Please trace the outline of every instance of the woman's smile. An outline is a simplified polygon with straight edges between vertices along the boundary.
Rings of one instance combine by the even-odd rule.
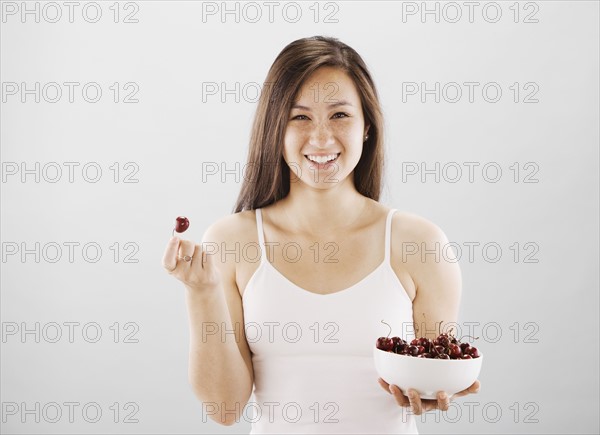
[[[339,155],[340,157],[341,152],[336,153],[331,153],[329,154],[319,153],[304,155],[304,156],[308,161],[310,166],[319,169],[327,169],[333,166],[333,163],[337,162]]]
[[[349,189],[353,192],[351,174],[362,156],[364,138],[368,129],[365,125],[360,94],[351,76],[345,71],[328,66],[323,66],[311,74],[300,88],[291,107],[284,137],[284,158],[289,165],[296,165],[299,159],[307,162],[299,165],[303,170],[296,174],[304,183],[295,183],[290,186],[290,190],[302,189],[304,185],[326,187],[332,187],[330,175],[335,174],[338,182],[350,180]],[[331,93],[331,88],[335,88],[335,94]]]

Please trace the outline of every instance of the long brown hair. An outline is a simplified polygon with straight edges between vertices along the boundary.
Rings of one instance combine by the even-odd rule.
[[[365,63],[356,51],[336,38],[320,36],[314,36],[296,40],[287,45],[276,58],[267,75],[258,103],[251,134],[248,158],[241,190],[234,208],[234,213],[264,207],[287,196],[290,188],[290,169],[283,157],[283,140],[290,110],[296,96],[304,81],[318,68],[324,66],[336,67],[344,71],[352,78],[360,96],[365,124],[370,126],[361,157],[354,170],[354,184],[359,193],[378,202],[382,186],[384,158],[383,139],[383,118],[375,85]]]

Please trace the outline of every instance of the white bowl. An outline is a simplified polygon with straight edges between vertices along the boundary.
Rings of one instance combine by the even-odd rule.
[[[482,354],[477,358],[462,360],[446,360],[422,358],[397,354],[377,349],[374,345],[374,361],[376,370],[381,378],[389,384],[397,385],[406,396],[409,388],[416,389],[422,399],[436,399],[437,391],[444,391],[450,396],[471,386],[478,377],[481,369],[483,358]]]

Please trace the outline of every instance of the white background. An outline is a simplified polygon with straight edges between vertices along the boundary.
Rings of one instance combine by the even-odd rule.
[[[381,202],[391,207],[419,214],[440,225],[450,240],[462,246],[463,295],[460,322],[477,322],[486,358],[472,417],[464,406],[436,424],[434,412],[418,420],[421,433],[598,433],[598,418],[598,212],[599,184],[598,1],[498,2],[502,15],[494,24],[495,9],[480,1],[470,22],[468,7],[458,1],[463,18],[451,24],[456,11],[445,3],[427,2],[428,9],[440,8],[440,23],[433,15],[403,14],[422,2],[375,2],[299,3],[300,19],[292,23],[296,11],[281,1],[269,23],[267,6],[258,1],[263,17],[251,24],[255,11],[238,2],[240,15],[206,15],[200,2],[139,1],[134,3],[99,2],[102,17],[94,24],[95,9],[78,1],[71,24],[67,5],[57,2],[63,16],[55,24],[56,7],[29,1],[25,6],[40,13],[21,16],[22,2],[2,2],[1,45],[2,274],[1,281],[2,350],[1,367],[2,433],[248,433],[248,421],[227,428],[207,420],[187,381],[188,328],[183,286],[163,271],[160,262],[176,216],[187,215],[192,223],[185,236],[198,242],[208,225],[231,212],[241,184],[234,176],[206,175],[202,163],[224,164],[230,169],[245,164],[251,122],[255,109],[255,84],[262,83],[275,56],[292,40],[318,34],[337,37],[357,50],[369,66],[379,91],[386,121],[386,186]],[[455,93],[428,95],[402,93],[407,82],[424,83],[428,89],[454,82],[461,84],[462,98],[452,104]],[[440,163],[440,180],[406,174],[407,163],[433,168]],[[56,96],[47,83],[79,82],[71,103],[66,85],[58,102],[46,101]],[[98,83],[103,97],[96,103],[86,102],[81,93],[84,83]],[[80,410],[88,403],[97,403],[103,414],[97,423],[86,422]],[[104,171],[96,183],[85,181],[81,168],[91,162]],[[96,242],[103,252],[95,264],[83,257],[82,246]],[[488,83],[501,88],[502,96],[496,103],[485,101],[481,88]],[[503,170],[498,182],[485,181],[482,167],[488,163]],[[236,94],[205,94],[207,83],[241,91]],[[32,172],[23,179],[11,169],[34,169],[40,163],[39,183]],[[462,178],[453,183],[452,161],[463,168]],[[45,180],[55,176],[51,161],[64,169],[56,183]],[[33,89],[40,82],[39,103],[21,88]],[[44,405],[60,403],[63,417],[52,423],[56,410]],[[71,184],[65,162],[78,162]],[[479,82],[470,102],[465,82]],[[78,403],[71,423],[65,401]],[[472,183],[465,162],[478,162]],[[137,103],[124,103],[123,98],[136,88]],[[33,253],[21,256],[22,247],[33,251],[39,242],[39,263]],[[21,335],[23,327],[34,330],[38,321],[40,334]],[[97,343],[87,342],[95,337],[94,321],[103,334]],[[54,322],[59,325],[63,336],[54,344]],[[482,250],[484,245],[501,247],[501,256],[495,263],[496,249]],[[52,264],[56,245],[62,247],[62,257]],[[76,322],[72,344],[66,322]],[[69,262],[67,242],[78,243]],[[117,104],[111,86],[117,81],[120,89]],[[536,102],[522,102],[534,89]],[[518,82],[518,103],[510,87]],[[135,170],[134,184],[123,179]],[[467,245],[477,242],[470,260]],[[11,402],[17,405],[17,415],[9,413]],[[114,162],[121,168],[114,183]],[[127,14],[138,23],[123,23]],[[127,414],[138,422],[124,423]]]

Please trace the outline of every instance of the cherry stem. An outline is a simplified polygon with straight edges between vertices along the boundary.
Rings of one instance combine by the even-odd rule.
[[[391,335],[392,330],[391,326],[387,323],[382,320],[381,319],[381,323],[382,323],[386,324],[389,328],[390,330],[387,336],[389,338],[390,333]]]
[[[463,335],[465,336],[461,337],[459,341],[463,342],[462,341],[464,337],[469,337],[474,340],[479,339],[479,337],[473,337],[469,335]]]

